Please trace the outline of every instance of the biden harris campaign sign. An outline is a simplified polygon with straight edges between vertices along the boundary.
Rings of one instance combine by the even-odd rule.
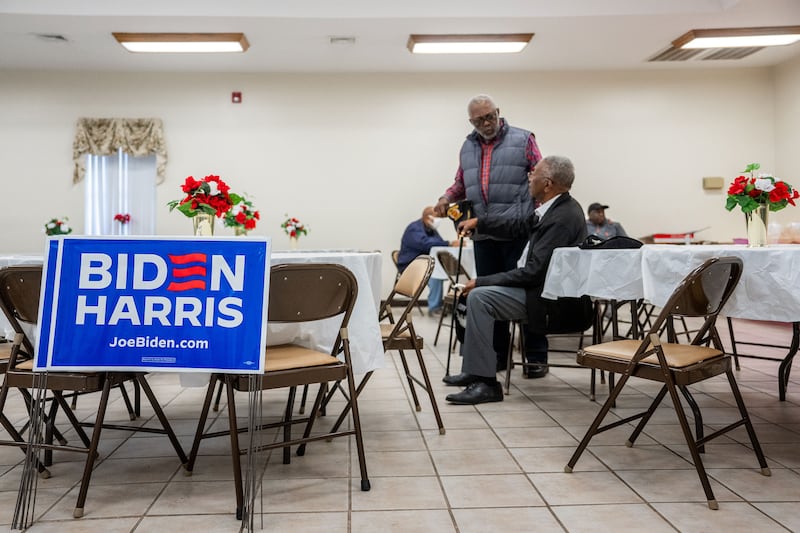
[[[262,373],[266,338],[270,239],[242,238],[68,237],[49,239],[43,276],[35,370],[188,371],[243,373]]]

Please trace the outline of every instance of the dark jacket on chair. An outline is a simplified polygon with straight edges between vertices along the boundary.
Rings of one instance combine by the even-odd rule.
[[[513,219],[489,216],[478,219],[477,231],[486,234],[510,237],[528,236],[528,254],[524,267],[501,273],[476,278],[476,286],[493,285],[525,288],[528,313],[528,323],[531,330],[546,333],[555,333],[580,331],[584,329],[561,323],[562,317],[568,321],[574,318],[578,322],[583,322],[586,317],[572,315],[585,313],[587,301],[580,303],[580,299],[560,299],[556,301],[541,298],[547,271],[554,248],[577,246],[588,236],[581,206],[569,193],[562,193],[555,201],[540,221],[536,215],[520,219]]]

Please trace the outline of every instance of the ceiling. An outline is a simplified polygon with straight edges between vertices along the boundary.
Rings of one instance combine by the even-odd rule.
[[[0,0],[0,70],[48,70],[190,72],[433,72],[722,68],[771,66],[800,55],[800,44],[765,49],[741,60],[697,60],[651,63],[647,59],[668,47],[671,41],[691,29],[783,25],[800,25],[800,0],[282,0]],[[110,32],[245,32],[251,46],[245,54],[176,55],[131,54],[116,43]],[[411,33],[519,33],[534,32],[533,41],[520,54],[498,55],[422,56],[409,54],[405,44]],[[330,44],[330,37],[355,36],[355,44]],[[40,34],[61,35],[66,41],[41,38]]]

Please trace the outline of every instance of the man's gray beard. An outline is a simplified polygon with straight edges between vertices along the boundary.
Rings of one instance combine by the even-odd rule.
[[[487,141],[489,141],[495,138],[496,138],[498,132],[496,132],[490,136],[486,136],[479,131],[478,130],[479,135]]]

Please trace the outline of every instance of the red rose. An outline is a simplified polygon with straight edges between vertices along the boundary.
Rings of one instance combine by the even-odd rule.
[[[743,176],[738,176],[730,186],[728,192],[729,195],[739,195],[744,193],[747,182],[747,178]]]
[[[787,186],[784,181],[775,182],[775,186],[773,190],[769,192],[769,201],[775,203],[779,202],[782,200],[790,198],[790,194],[789,190]]]
[[[254,218],[258,220],[260,220],[260,215],[258,211],[255,211],[253,215]]]
[[[247,218],[244,212],[239,212],[235,217],[236,222],[240,224],[245,224]]]
[[[256,224],[255,219],[249,219],[244,222],[244,226],[246,230],[251,230],[255,228]]]

